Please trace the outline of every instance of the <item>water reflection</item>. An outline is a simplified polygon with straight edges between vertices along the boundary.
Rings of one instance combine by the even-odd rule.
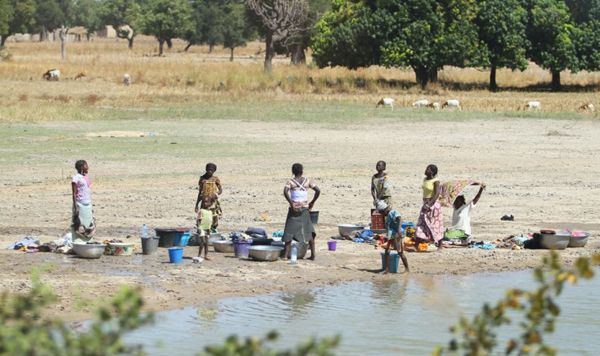
[[[291,312],[288,318],[292,320],[299,317],[312,307],[316,299],[314,291],[299,291],[301,292],[284,293],[281,297],[282,302]]]
[[[402,275],[397,278],[372,281],[372,297],[374,302],[388,307],[393,306],[397,308],[401,307],[405,300],[409,281],[409,277],[406,275]]]

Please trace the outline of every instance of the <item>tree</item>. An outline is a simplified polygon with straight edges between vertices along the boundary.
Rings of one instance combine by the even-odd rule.
[[[221,0],[200,0],[193,3],[193,27],[183,36],[188,42],[186,50],[193,45],[206,44],[209,46],[209,54],[213,51],[214,46],[223,43],[223,36],[225,21],[224,17],[225,13],[226,2]]]
[[[354,69],[380,63],[380,48],[388,37],[389,29],[373,20],[372,10],[362,2],[357,3],[347,0],[333,0],[331,11],[324,14],[320,20],[316,23],[315,32],[312,36],[310,46],[313,52],[313,59],[319,67],[333,66],[338,65]]]
[[[323,15],[325,13],[331,9],[331,0],[309,0],[308,4],[309,4],[308,14],[305,22],[300,28],[298,32],[284,39],[283,44],[291,55],[291,63],[297,65],[306,63],[306,59],[305,50],[309,47],[311,38],[315,31],[315,25]]]
[[[580,69],[584,69],[590,71],[600,71],[600,39],[600,0],[567,0],[566,3],[569,8],[572,15],[573,19],[577,25],[577,33],[574,40],[575,44],[576,55],[578,60]]]
[[[264,69],[267,73],[272,71],[272,60],[275,54],[274,42],[295,34],[302,29],[302,25],[306,24],[306,19],[308,15],[308,5],[307,0],[246,0],[249,7],[259,18],[265,29],[265,41],[266,49],[265,54]]]
[[[0,49],[4,46],[5,42],[8,37],[17,33],[26,33],[34,30],[35,20],[36,4],[35,0],[0,0]],[[6,21],[7,27],[2,29],[3,18],[10,19]]]
[[[102,27],[100,16],[100,3],[95,0],[76,0],[74,7],[74,20],[75,24],[79,26],[83,26],[86,30],[86,32],[88,42],[91,34],[98,30]]]
[[[503,67],[513,69],[525,70],[527,66],[526,50],[528,46],[526,35],[526,26],[527,14],[525,10],[521,5],[519,0],[482,0],[479,4],[479,8],[475,22],[478,28],[478,34],[479,40],[483,43],[482,47],[483,51],[483,67],[490,67],[490,76],[489,89],[493,91],[497,90],[496,73],[496,68]]]
[[[9,32],[10,24],[13,20],[14,14],[14,9],[13,5],[10,0],[0,0],[0,50],[4,47],[5,42]]]
[[[35,18],[36,27],[40,34],[40,41],[44,41],[47,39],[49,31],[53,31],[59,27],[60,27],[63,22],[64,14],[57,0],[36,0],[37,2]]]
[[[252,39],[255,34],[253,26],[248,22],[246,7],[244,3],[240,1],[231,0],[226,3],[224,11],[223,32],[223,47],[230,49],[230,61],[233,61],[234,57],[234,50],[236,47],[245,46],[248,40]]]
[[[191,30],[193,24],[191,18],[191,9],[188,0],[148,0],[144,5],[142,9],[143,19],[142,32],[146,34],[155,36],[159,43],[159,57],[163,54],[164,43],[172,40],[173,38],[182,37]]]
[[[134,39],[142,25],[142,20],[140,0],[104,0],[100,10],[100,19],[102,24],[112,26],[116,32],[118,38],[125,39],[128,41],[128,48],[131,49],[133,48]]]
[[[552,90],[557,91],[561,89],[561,84],[560,75],[561,71],[568,69],[575,71],[579,69],[574,42],[577,31],[570,17],[570,12],[563,0],[528,0],[527,5],[528,15],[527,36],[531,45],[528,55],[532,60],[543,68],[549,70],[552,75],[552,81],[551,86]]]

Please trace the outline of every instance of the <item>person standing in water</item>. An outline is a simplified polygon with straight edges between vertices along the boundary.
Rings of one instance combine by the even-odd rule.
[[[443,237],[444,230],[443,225],[441,205],[439,201],[441,190],[441,185],[437,177],[438,169],[436,165],[430,163],[425,170],[425,177],[422,184],[423,194],[423,202],[418,221],[415,234],[416,238],[429,242],[434,242],[438,248],[442,247],[440,243]]]
[[[211,231],[216,232],[218,225],[218,220],[222,213],[222,212],[218,196],[222,194],[222,188],[220,180],[217,176],[214,175],[217,169],[216,163],[208,163],[206,166],[206,172],[199,178],[199,190],[195,207],[195,212],[199,213],[199,205],[203,198],[206,198],[212,200],[212,205],[208,208],[212,213],[212,218]],[[217,199],[213,199],[216,195]]]
[[[91,194],[91,188],[92,184],[88,174],[89,170],[88,163],[84,160],[78,160],[75,164],[77,174],[73,175],[71,183],[72,191],[72,237],[73,241],[78,239],[88,241],[92,239],[95,232],[96,225],[93,216]]]
[[[310,218],[310,212],[320,195],[320,189],[313,180],[303,176],[303,166],[299,163],[293,163],[292,168],[293,178],[286,183],[283,194],[289,205],[284,231],[283,241],[285,242],[284,256],[287,257],[293,240],[303,243],[308,242],[311,253],[310,259],[315,260],[315,243],[316,233]],[[308,200],[308,189],[314,190],[314,195],[310,203]]]
[[[371,191],[373,199],[373,203],[376,209],[379,201],[385,202],[387,206],[392,207],[393,205],[391,190],[391,185],[386,170],[386,161],[378,161],[376,165],[376,169],[377,173],[372,176],[371,183]]]

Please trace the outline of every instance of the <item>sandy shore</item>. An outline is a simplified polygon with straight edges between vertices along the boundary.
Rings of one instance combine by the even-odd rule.
[[[590,121],[498,119],[455,122],[413,120],[357,123],[346,125],[226,121],[128,122],[22,124],[2,126],[8,138],[0,146],[7,158],[0,162],[3,172],[0,188],[0,242],[7,245],[25,235],[36,235],[47,242],[66,232],[69,219],[69,179],[74,161],[82,156],[90,162],[99,238],[122,238],[135,233],[143,222],[151,226],[192,226],[197,177],[207,161],[216,161],[224,188],[222,230],[227,231],[254,226],[266,227],[270,232],[283,228],[286,209],[281,193],[292,162],[304,162],[306,175],[316,178],[324,194],[315,207],[321,211],[317,261],[301,261],[294,267],[283,261],[264,263],[239,260],[223,254],[212,254],[213,260],[197,265],[186,259],[182,265],[170,265],[164,248],[153,256],[107,257],[93,261],[48,253],[30,254],[1,250],[0,288],[18,292],[28,288],[28,276],[33,266],[46,266],[42,279],[54,287],[61,299],[56,312],[73,319],[86,315],[124,284],[141,286],[150,310],[163,310],[215,300],[224,296],[260,294],[358,280],[398,277],[374,274],[380,266],[379,252],[369,245],[339,241],[337,252],[326,251],[326,240],[337,233],[337,223],[367,223],[370,206],[369,179],[377,160],[385,159],[394,184],[395,201],[406,219],[416,221],[420,199],[420,182],[426,164],[437,163],[441,179],[471,178],[485,181],[489,186],[472,218],[475,239],[490,241],[511,235],[547,228],[576,227],[593,233],[587,247],[560,252],[567,264],[577,257],[600,251],[600,222],[597,214],[600,167],[600,124]],[[493,272],[529,268],[538,265],[544,251],[450,249],[439,252],[408,254],[413,274]],[[123,126],[137,132],[157,132],[157,137],[107,137],[98,133],[123,130]],[[514,214],[515,222],[500,222],[503,214]],[[184,255],[194,256],[197,248],[187,247]],[[444,211],[447,224],[451,212]]]

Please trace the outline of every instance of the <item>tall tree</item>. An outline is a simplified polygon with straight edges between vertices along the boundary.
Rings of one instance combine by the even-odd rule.
[[[225,8],[228,2],[221,0],[200,0],[193,3],[193,12],[192,16],[193,22],[193,27],[186,33],[184,37],[188,42],[186,50],[193,45],[206,44],[209,46],[209,53],[211,53],[216,45],[223,43],[223,39]]]
[[[575,47],[580,69],[591,71],[600,71],[600,0],[567,0],[566,3],[570,10],[577,27],[577,33],[575,37]]]
[[[308,4],[307,0],[246,0],[249,7],[259,18],[265,29],[265,43],[266,47],[264,65],[264,69],[267,73],[272,71],[272,60],[275,54],[274,42],[293,35],[300,31],[305,23],[308,15]]]
[[[552,81],[551,86],[552,90],[557,91],[561,89],[561,82],[560,75],[561,71],[569,69],[575,71],[579,69],[574,42],[577,31],[571,19],[569,9],[563,0],[527,0],[528,19],[527,36],[531,44],[528,55],[532,60],[543,68],[549,70],[552,75]]]
[[[96,0],[75,0],[74,11],[74,20],[75,24],[79,26],[83,26],[86,30],[87,41],[89,41],[91,34],[98,30],[102,27],[102,23],[100,17],[100,3]]]
[[[234,57],[234,50],[236,47],[245,46],[247,42],[255,36],[255,31],[248,18],[245,4],[241,1],[231,0],[225,4],[223,22],[223,47],[230,49],[230,61],[233,61]]]
[[[102,24],[112,26],[116,33],[117,37],[128,40],[128,49],[133,49],[134,39],[142,25],[143,17],[142,19],[140,0],[103,0],[103,1],[100,11],[100,19]]]
[[[308,4],[309,4],[308,14],[306,18],[306,22],[300,27],[298,32],[284,39],[283,38],[283,43],[291,55],[291,63],[297,65],[306,63],[306,59],[305,50],[309,47],[311,38],[315,31],[315,25],[325,13],[331,9],[331,0],[309,0]]]
[[[159,43],[159,56],[163,54],[164,44],[174,38],[182,37],[191,30],[193,24],[191,17],[191,9],[188,0],[148,0],[144,5],[142,9],[143,19],[143,33],[155,36]]]
[[[1,3],[5,3],[10,6],[4,10],[0,10],[0,19],[4,16],[8,17],[10,14],[11,18],[5,31],[0,31],[0,35],[2,39],[0,41],[0,47],[4,46],[6,38],[17,33],[27,33],[33,31],[35,23],[36,1],[34,0],[0,0],[0,9],[3,5]]]
[[[35,17],[35,22],[37,26],[37,30],[40,34],[40,41],[45,41],[48,36],[48,32],[53,31],[61,26],[64,18],[64,14],[59,4],[58,0],[37,0],[37,3]]]
[[[496,72],[497,68],[504,67],[514,70],[525,70],[528,63],[526,55],[526,51],[528,44],[526,33],[527,14],[519,0],[481,0],[475,21],[478,27],[479,39],[483,44],[482,48],[483,52],[483,67],[490,67],[490,74],[489,89],[493,91],[497,90]]]
[[[14,14],[14,8],[12,2],[9,0],[0,0],[0,50],[4,47],[5,42],[9,32],[10,24],[13,20]]]

